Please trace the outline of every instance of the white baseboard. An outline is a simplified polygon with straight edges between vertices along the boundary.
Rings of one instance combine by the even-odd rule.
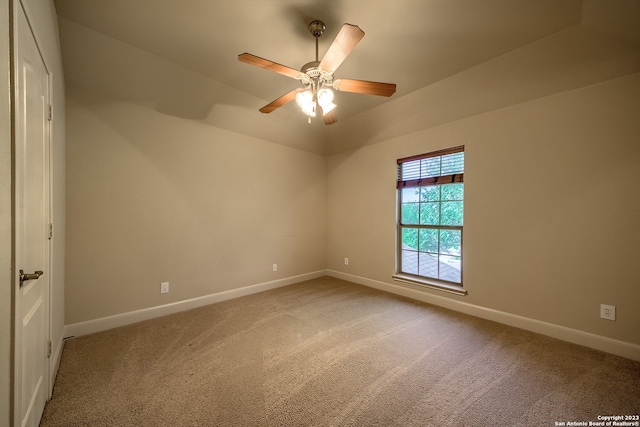
[[[64,337],[80,336],[102,331],[134,323],[203,306],[273,289],[308,280],[327,275],[325,269],[314,272],[308,273],[226,291],[168,304],[134,311],[67,325],[64,329]]]
[[[417,290],[333,270],[326,270],[327,275],[359,284],[443,307],[477,317],[505,324],[530,331],[613,354],[634,360],[640,361],[640,345],[610,338],[558,325],[484,307],[475,305]]]

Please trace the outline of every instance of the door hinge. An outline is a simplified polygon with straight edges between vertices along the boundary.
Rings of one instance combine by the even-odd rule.
[[[52,354],[52,342],[50,339],[48,342],[48,345],[47,358],[50,358]]]
[[[48,238],[50,241],[53,237],[53,223],[49,223]]]
[[[53,120],[53,108],[51,104],[50,103],[48,110],[48,120],[51,121]]]

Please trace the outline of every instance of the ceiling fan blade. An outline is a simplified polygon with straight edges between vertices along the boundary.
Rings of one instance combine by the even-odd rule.
[[[266,69],[272,71],[294,78],[299,77],[302,73],[299,71],[294,69],[274,62],[248,53],[244,53],[239,55],[238,56],[238,60],[245,63]]]
[[[296,94],[302,89],[298,88],[289,92],[268,104],[260,109],[259,111],[263,113],[269,113],[286,104],[294,99],[295,99]]]
[[[349,79],[337,79],[334,83],[335,88],[340,91],[366,94],[389,97],[395,93],[396,89],[396,84]]]
[[[355,47],[365,34],[358,26],[349,24],[344,24],[340,31],[326,53],[319,65],[324,70],[333,73],[341,64],[344,60]]]
[[[334,110],[331,110],[331,111],[327,113],[323,113],[323,120],[325,125],[329,125],[333,124],[337,122],[337,117]]]

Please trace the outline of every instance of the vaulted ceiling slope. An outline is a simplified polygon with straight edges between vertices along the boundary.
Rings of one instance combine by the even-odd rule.
[[[429,127],[521,102],[640,72],[640,2],[633,0],[383,0],[241,0],[231,1],[191,0],[56,0],[66,81],[71,86],[153,108],[162,113],[200,121],[270,141],[318,153],[344,151]],[[306,25],[315,18],[325,21],[328,30],[320,39],[319,55],[323,55],[343,23],[357,24],[367,34],[337,71],[335,76],[397,83],[397,93],[390,98],[344,93],[337,93],[337,123],[327,128],[318,120],[309,125],[293,103],[266,116],[257,109],[300,84],[284,76],[238,62],[237,55],[246,51],[297,69],[315,58],[315,45]]]

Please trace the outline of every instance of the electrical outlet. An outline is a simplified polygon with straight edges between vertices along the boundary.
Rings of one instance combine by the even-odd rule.
[[[273,270],[275,273],[278,269],[278,265],[277,264],[273,264]]]
[[[616,307],[611,305],[609,305],[601,304],[600,311],[600,317],[604,319],[615,321],[616,317]]]
[[[169,291],[169,282],[162,282],[161,285],[160,292],[161,294],[168,293]]]
[[[345,256],[344,261],[344,265],[349,265],[349,258],[346,258]]]

